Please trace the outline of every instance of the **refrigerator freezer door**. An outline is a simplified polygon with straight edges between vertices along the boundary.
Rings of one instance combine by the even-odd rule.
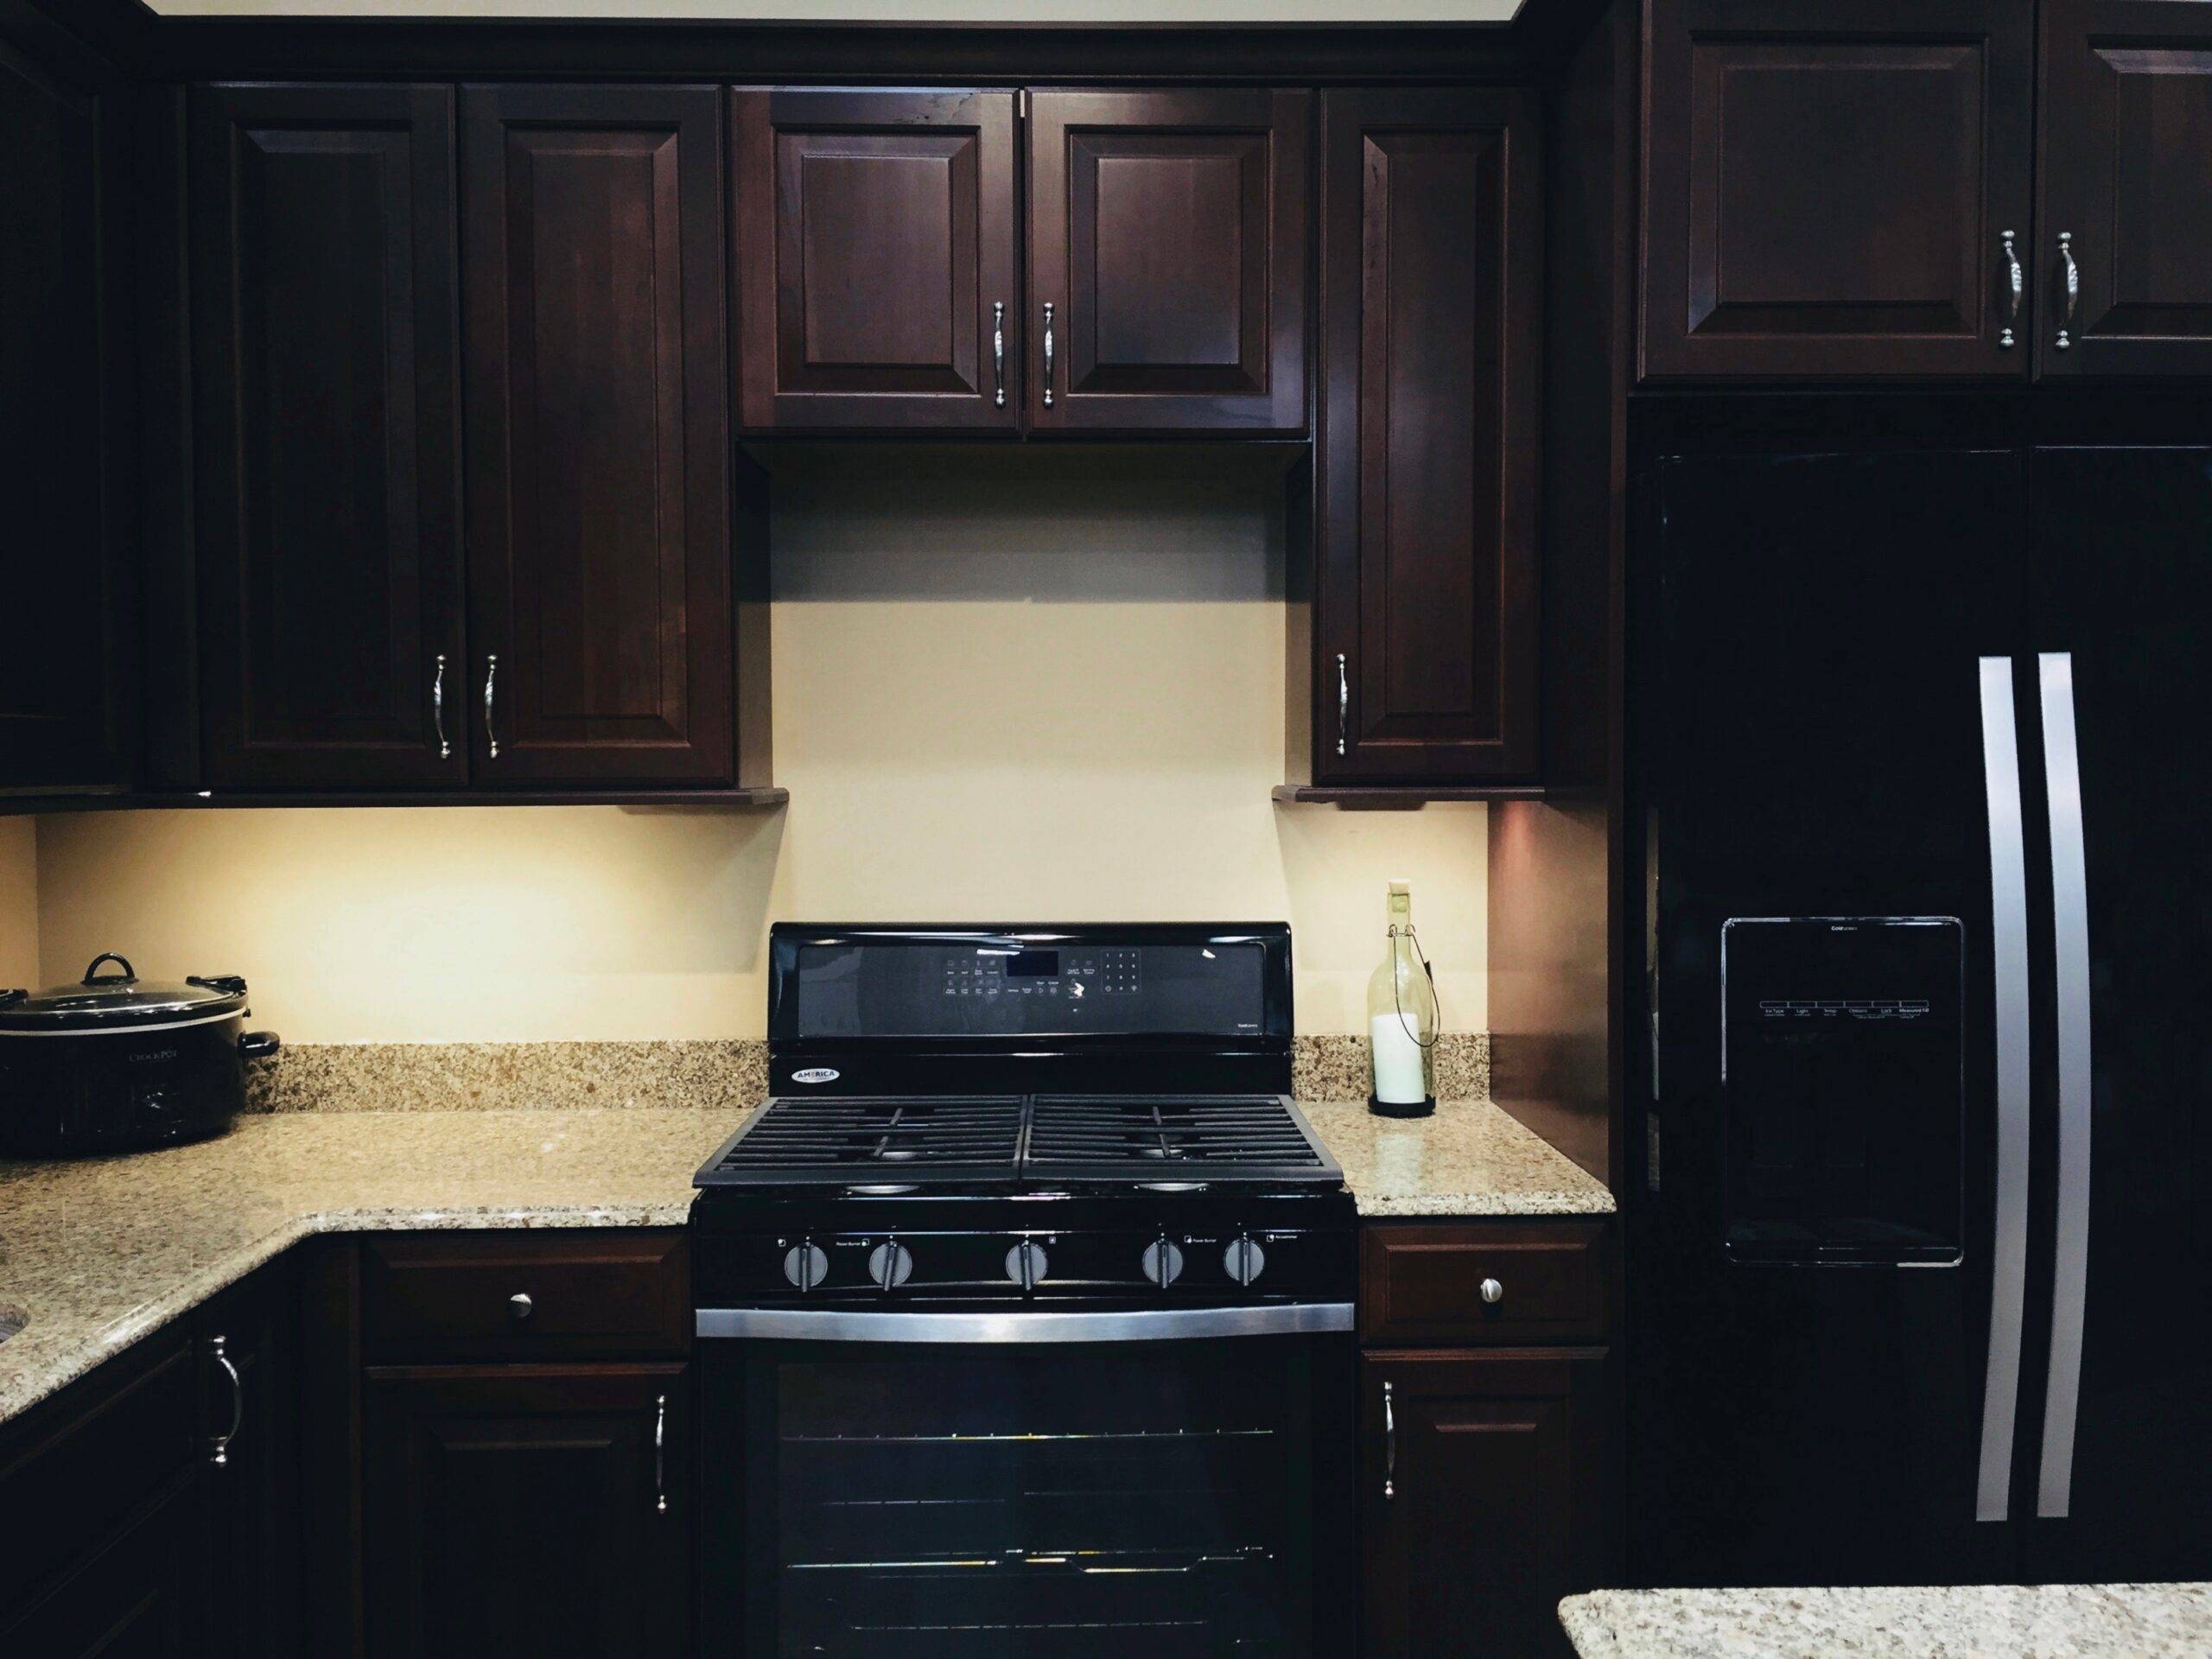
[[[1999,965],[1993,906],[1993,830],[1982,658],[2007,671],[2024,644],[2024,466],[2016,453],[1955,452],[1675,460],[1660,467],[1659,544],[1643,549],[1635,743],[1656,912],[1651,931],[1665,1178],[1632,1216],[1630,1298],[1631,1582],[1688,1584],[1967,1582],[2012,1576],[2015,1528],[1978,1523],[1997,1226]],[[1868,1249],[1757,1261],[1788,1174],[1770,1154],[1769,1185],[1732,1194],[1721,951],[1727,922],[1740,918],[1932,918],[1953,923],[1954,1075],[1938,1103],[1927,1033],[1885,1056],[1869,1044],[1852,1060],[1868,1086],[1830,1089],[1811,1122],[1853,1110],[1850,1135],[1830,1139],[1817,1233],[1868,1244],[1878,1220],[1904,1223],[1893,1262]],[[1957,1184],[1948,1213],[1922,1188],[1853,1189],[1848,1170],[1861,1145],[1871,1160],[1938,1157]],[[1930,961],[1884,965],[1885,981],[1929,982]],[[1847,1198],[1875,1197],[1896,1214],[1846,1214]],[[1737,1200],[1768,1208],[1751,1236],[1730,1237],[1749,1218]]]
[[[2057,1120],[2049,1374],[2027,1570],[2031,1581],[2212,1579],[2212,748],[2202,711],[2212,703],[2205,620],[2212,614],[2212,448],[2048,448],[2034,454],[2031,617],[2042,711],[2050,797],[2057,1084],[2045,1104]],[[2068,735],[2078,786],[2069,799]]]

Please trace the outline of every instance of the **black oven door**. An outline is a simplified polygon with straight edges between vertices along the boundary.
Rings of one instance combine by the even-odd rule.
[[[900,1659],[1291,1659],[1351,1650],[1352,1338],[1341,1332],[1103,1341],[887,1340],[879,1313],[868,1338],[702,1340],[703,1653]]]

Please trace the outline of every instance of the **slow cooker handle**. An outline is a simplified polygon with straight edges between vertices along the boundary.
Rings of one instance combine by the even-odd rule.
[[[238,1052],[243,1060],[252,1060],[268,1058],[277,1052],[281,1046],[278,1035],[271,1031],[245,1033],[238,1039]]]
[[[99,983],[129,982],[136,980],[135,969],[127,959],[117,953],[106,952],[95,957],[87,969],[82,982],[86,987]],[[113,963],[121,966],[122,974],[102,976],[97,973],[102,963]]]

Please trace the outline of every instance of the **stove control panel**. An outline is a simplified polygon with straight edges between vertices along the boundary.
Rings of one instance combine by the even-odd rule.
[[[1236,1039],[1289,1035],[1289,934],[1278,924],[1218,928],[1202,925],[1045,927],[1020,931],[807,928],[780,922],[772,932],[771,1043],[831,1045],[842,1040],[1077,1033],[1097,1038],[1178,1034]]]
[[[719,1234],[695,1238],[695,1270],[702,1297],[722,1305],[772,1305],[805,1300],[986,1301],[1108,1295],[1147,1300],[1281,1299],[1350,1300],[1357,1267],[1351,1229],[1143,1224],[1056,1230],[979,1229],[944,1230],[902,1225],[854,1230],[831,1225],[778,1234]]]

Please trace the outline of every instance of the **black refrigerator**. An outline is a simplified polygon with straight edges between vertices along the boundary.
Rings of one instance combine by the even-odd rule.
[[[1629,1449],[1630,1581],[1652,1585],[1947,1583],[2212,1579],[2212,448],[2040,447],[1657,456],[1646,467],[1631,610],[1631,827],[1647,971],[1632,995]]]

